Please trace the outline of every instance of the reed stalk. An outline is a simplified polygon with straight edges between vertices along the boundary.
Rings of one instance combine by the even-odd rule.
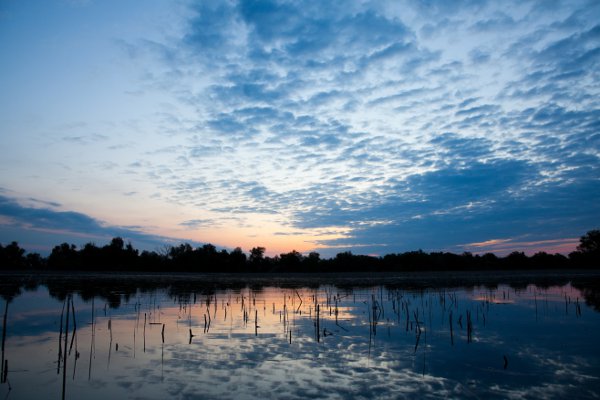
[[[2,340],[1,345],[1,360],[0,383],[6,383],[7,371],[8,373],[7,361],[5,358],[5,345],[7,326],[8,302],[6,299],[5,304],[5,310],[3,318]]]
[[[57,374],[61,373],[60,372],[60,368],[62,359],[62,342],[63,328],[64,312],[66,304],[66,299],[65,299],[61,313],[60,323],[59,340],[58,356],[57,367]]]
[[[449,319],[450,333],[451,343],[452,347],[454,345],[453,336],[453,323],[452,319],[453,315],[452,310],[450,310],[449,315]]]
[[[66,306],[67,310],[65,328],[63,356],[63,368],[62,391],[62,399],[64,400],[66,395],[66,380],[67,358],[67,346],[68,342],[69,314],[70,316],[69,309],[69,303],[72,299],[70,294],[67,298],[67,304]]]

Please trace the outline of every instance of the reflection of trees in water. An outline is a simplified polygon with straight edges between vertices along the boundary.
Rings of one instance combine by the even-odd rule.
[[[0,295],[4,300],[8,302],[17,297],[21,294],[23,286],[19,283],[3,283],[0,287]]]
[[[468,291],[482,286],[490,290],[496,290],[500,284],[506,284],[516,291],[526,290],[531,283],[541,289],[545,289],[555,286],[563,286],[571,282],[574,287],[580,290],[587,304],[600,312],[600,277],[590,273],[579,277],[571,278],[568,273],[562,275],[555,273],[548,275],[532,273],[512,274],[495,274],[482,272],[478,273],[446,274],[395,274],[387,275],[359,274],[333,275],[329,274],[265,275],[250,274],[221,276],[217,275],[180,275],[172,277],[164,275],[135,275],[117,276],[86,274],[70,276],[66,274],[27,276],[12,275],[4,276],[0,288],[0,297],[9,301],[19,296],[23,290],[35,290],[40,285],[46,286],[51,297],[64,301],[69,295],[78,294],[86,303],[96,297],[105,300],[111,308],[118,308],[124,302],[140,293],[153,293],[159,290],[166,290],[167,295],[172,298],[191,299],[193,295],[212,296],[219,290],[232,290],[236,293],[248,288],[254,292],[260,292],[266,287],[297,288],[301,287],[315,289],[322,285],[332,285],[341,290],[382,285],[389,290],[422,290],[440,288],[460,288]]]
[[[63,301],[73,294],[78,294],[86,303],[94,298],[102,298],[107,302],[110,308],[116,308],[120,307],[123,295],[129,296],[136,293],[137,289],[135,285],[131,285],[126,289],[132,292],[124,291],[122,287],[116,280],[112,281],[101,282],[93,280],[86,280],[82,279],[74,280],[49,279],[43,283],[48,289],[50,296],[59,300]]]
[[[572,286],[580,290],[582,295],[585,300],[586,304],[591,307],[596,311],[600,312],[600,277],[587,278],[582,278],[572,280]]]
[[[532,274],[531,276],[519,278],[515,278],[508,283],[510,287],[518,291],[526,290],[528,286],[533,284],[540,289],[547,289],[554,286],[563,286],[569,283],[570,279],[566,276],[554,276],[556,275],[547,276]]]
[[[39,284],[39,282],[26,276],[3,276],[0,285],[0,297],[9,302],[13,299],[17,297],[21,294],[22,290],[35,290]]]
[[[594,289],[588,288],[584,288],[580,289],[583,296],[587,305],[591,307],[596,311],[600,312],[600,287]]]

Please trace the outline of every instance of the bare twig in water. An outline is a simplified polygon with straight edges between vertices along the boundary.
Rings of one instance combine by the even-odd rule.
[[[470,343],[472,342],[472,336],[473,328],[472,323],[471,312],[467,310],[466,312],[467,318],[467,342]]]
[[[91,370],[93,354],[93,351],[95,343],[95,330],[94,303],[94,299],[92,296],[92,331],[90,345],[89,363],[88,372],[88,380],[92,379],[91,378]]]
[[[60,369],[62,357],[62,343],[63,325],[64,311],[66,303],[66,299],[65,299],[61,313],[60,323],[59,342],[58,356],[57,369],[57,374],[61,373],[60,372]]]
[[[67,298],[67,303],[66,307],[67,311],[66,318],[65,328],[63,361],[63,369],[62,392],[62,399],[65,400],[66,390],[66,380],[67,358],[67,348],[68,340],[69,318],[69,302],[72,301],[71,294]]]
[[[71,300],[71,307],[73,318],[73,331],[71,339],[71,341],[69,349],[69,356],[71,355],[72,349],[75,341],[76,344],[76,329],[77,331],[74,304],[73,300]],[[76,348],[76,354],[77,352],[77,346]]]
[[[454,343],[453,340],[453,323],[452,318],[453,316],[452,309],[449,313],[449,319],[450,333],[451,343],[452,347]]]
[[[255,308],[255,336],[257,336],[257,332],[259,327],[258,324],[257,311]]]
[[[7,380],[7,371],[8,373],[7,361],[5,358],[5,345],[7,325],[8,301],[6,299],[5,306],[5,312],[3,318],[2,343],[1,341],[1,368],[0,379],[1,383],[5,383]]]

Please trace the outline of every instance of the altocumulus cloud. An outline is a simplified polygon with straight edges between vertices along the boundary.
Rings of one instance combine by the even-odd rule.
[[[217,140],[229,149],[231,164],[223,153],[206,152],[214,167],[199,174],[212,183],[207,207],[228,213],[242,210],[279,213],[284,224],[301,229],[351,228],[347,237],[315,243],[320,248],[359,248],[378,253],[422,247],[429,249],[456,249],[495,238],[572,239],[600,220],[600,207],[592,200],[599,197],[599,119],[597,74],[600,51],[599,5],[594,2],[452,2],[344,2],[230,1],[193,4],[185,36],[171,44],[187,66],[204,72],[205,84],[188,101],[205,97],[198,119],[196,137],[206,141]],[[213,207],[222,201],[233,203],[228,207]],[[193,180],[183,175],[177,186]],[[208,165],[194,157],[197,166]],[[215,182],[215,175],[226,177]]]

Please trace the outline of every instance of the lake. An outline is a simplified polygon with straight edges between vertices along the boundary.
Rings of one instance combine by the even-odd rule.
[[[598,398],[600,394],[600,274],[591,272],[505,273],[464,273],[384,275],[356,274],[342,277],[331,275],[244,276],[194,275],[127,275],[5,274],[1,276],[2,360],[0,399],[119,399],[213,399],[466,398]]]

